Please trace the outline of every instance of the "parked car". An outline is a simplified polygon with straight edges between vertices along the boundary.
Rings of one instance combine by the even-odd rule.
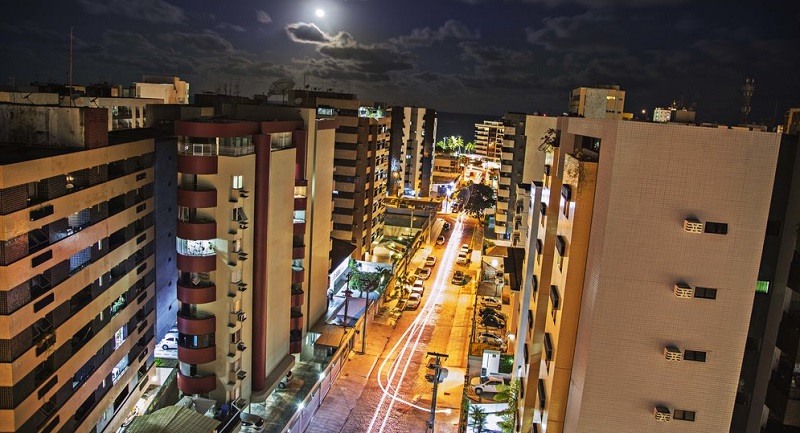
[[[460,251],[463,252],[467,253],[471,251],[471,250],[468,244],[462,244]]]
[[[428,257],[427,257],[425,262],[425,266],[430,267],[434,267],[437,261],[437,260],[435,256],[430,256]]]
[[[483,297],[479,302],[480,307],[487,307],[495,309],[500,309],[501,307],[501,303],[499,299],[491,297]]]
[[[483,317],[490,315],[494,316],[499,317],[504,320],[508,319],[507,318],[507,315],[494,308],[488,307],[480,307],[479,314]]]
[[[177,350],[178,346],[178,332],[168,332],[160,342],[159,345],[163,350]]]
[[[451,209],[452,213],[458,213],[460,210],[460,205],[458,204],[454,204]]]
[[[466,265],[469,261],[469,259],[467,253],[463,251],[459,253],[457,258],[456,263],[460,265]]]
[[[419,293],[420,295],[424,295],[424,285],[423,280],[419,279],[417,279],[414,283],[412,287],[412,293]]]
[[[429,278],[431,275],[431,269],[427,267],[422,267],[424,268],[420,268],[417,270],[417,274],[418,278],[425,280]]]
[[[411,294],[405,304],[405,309],[408,310],[414,310],[418,308],[421,303],[422,294],[414,292],[416,293]]]
[[[445,241],[445,237],[443,236],[439,236],[436,241],[436,245],[444,245]]]
[[[451,283],[453,284],[460,285],[464,284],[465,276],[462,270],[456,270],[452,278]]]
[[[489,332],[485,332],[478,334],[477,339],[478,342],[486,344],[489,346],[499,348],[504,352],[507,348],[507,344],[505,340],[501,337],[493,333]]]
[[[507,385],[505,381],[501,379],[496,377],[491,376],[484,379],[479,377],[475,377],[471,379],[470,383],[476,395],[480,395],[486,392],[493,393],[499,392],[501,385]]]
[[[505,329],[506,324],[505,320],[502,319],[495,316],[486,316],[481,318],[481,325],[488,328]]]
[[[251,413],[241,412],[240,414],[240,418],[242,425],[242,432],[260,432],[264,431],[264,420],[259,416]]]
[[[286,374],[277,385],[279,389],[285,389],[292,380],[293,378],[293,374],[290,370]]]
[[[443,231],[447,231],[451,229],[451,224],[448,222],[444,222],[443,227]]]

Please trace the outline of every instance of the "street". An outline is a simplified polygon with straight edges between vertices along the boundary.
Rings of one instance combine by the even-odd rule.
[[[360,433],[364,432],[415,433],[426,431],[426,422],[430,415],[432,384],[424,380],[429,360],[425,353],[432,351],[446,353],[450,357],[442,363],[449,371],[448,377],[439,387],[435,432],[457,432],[465,373],[474,295],[475,266],[456,265],[455,260],[462,244],[471,244],[475,220],[460,216],[464,223],[448,215],[444,218],[451,223],[452,228],[444,234],[447,240],[444,246],[424,245],[415,258],[413,264],[421,267],[427,252],[438,259],[432,274],[426,281],[422,305],[416,310],[405,311],[393,328],[387,325],[374,324],[368,328],[367,339],[376,356],[354,354],[343,368],[342,375],[332,388],[332,394],[320,408],[308,432],[335,432]],[[462,287],[450,283],[455,269],[462,269],[470,278]],[[328,405],[328,401],[338,395],[352,403],[340,402]],[[365,380],[357,380],[358,374]]]

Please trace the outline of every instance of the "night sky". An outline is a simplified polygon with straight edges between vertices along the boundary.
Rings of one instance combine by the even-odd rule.
[[[746,77],[756,78],[751,120],[770,122],[791,106],[800,106],[800,1],[628,0],[269,0],[256,1],[80,0],[72,1],[7,1],[0,17],[0,82],[67,81],[69,29],[75,27],[75,82],[86,84],[103,80],[128,85],[143,74],[175,74],[190,82],[192,93],[222,89],[225,83],[238,84],[241,94],[265,93],[275,78],[292,78],[298,86],[354,92],[366,100],[422,105],[446,111],[500,115],[506,111],[543,111],[555,115],[567,110],[569,90],[581,85],[618,83],[627,93],[626,112],[667,105],[674,99],[697,105],[698,120],[731,123],[740,121],[741,89]]]

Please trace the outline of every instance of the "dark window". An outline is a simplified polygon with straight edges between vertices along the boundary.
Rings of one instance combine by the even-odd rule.
[[[694,411],[682,410],[675,409],[673,415],[673,419],[677,420],[694,421],[695,421],[695,413]]]
[[[724,235],[728,233],[728,223],[722,223],[714,222],[706,221],[704,229],[705,233],[720,234]]]
[[[532,288],[534,293],[536,293],[538,290],[538,279],[536,275],[532,275]]]
[[[565,251],[566,243],[565,238],[562,236],[558,235],[556,238],[556,248],[560,256],[564,256],[565,255]]]
[[[542,248],[542,243],[540,239],[538,239],[537,238],[535,248],[536,246],[536,251],[537,255],[540,254],[541,254]]]
[[[54,207],[51,205],[47,205],[37,209],[30,211],[30,221],[34,221],[53,214],[54,212]]]
[[[561,191],[561,195],[566,201],[570,201],[571,199],[571,186],[569,185],[562,185]]]
[[[694,298],[711,299],[716,299],[717,289],[711,288],[700,287],[696,287],[694,291]]]
[[[553,350],[552,341],[549,333],[545,333],[544,337],[545,359],[547,361],[551,361],[553,356]]]
[[[691,361],[702,362],[706,362],[706,352],[702,351],[689,350],[685,350],[683,356],[684,360]]]
[[[538,383],[538,395],[539,405],[540,409],[544,409],[546,404],[545,385],[544,380],[539,378]]]
[[[547,205],[543,202],[541,203],[540,212],[543,217],[546,215],[547,209]]]
[[[548,176],[550,175],[551,167],[549,164],[545,164],[544,167],[544,174]]]
[[[31,261],[31,267],[35,267],[47,261],[53,257],[53,253],[52,250],[49,250],[37,256],[32,258]]]
[[[553,310],[558,310],[560,307],[560,295],[559,295],[557,286],[551,284],[550,289],[550,298],[553,306]]]

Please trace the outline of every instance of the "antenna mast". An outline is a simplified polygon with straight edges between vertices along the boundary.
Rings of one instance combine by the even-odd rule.
[[[744,104],[741,110],[742,112],[742,119],[744,124],[747,124],[748,116],[751,111],[751,104],[750,100],[754,93],[755,86],[753,78],[746,78],[745,84],[742,90],[744,99]]]

